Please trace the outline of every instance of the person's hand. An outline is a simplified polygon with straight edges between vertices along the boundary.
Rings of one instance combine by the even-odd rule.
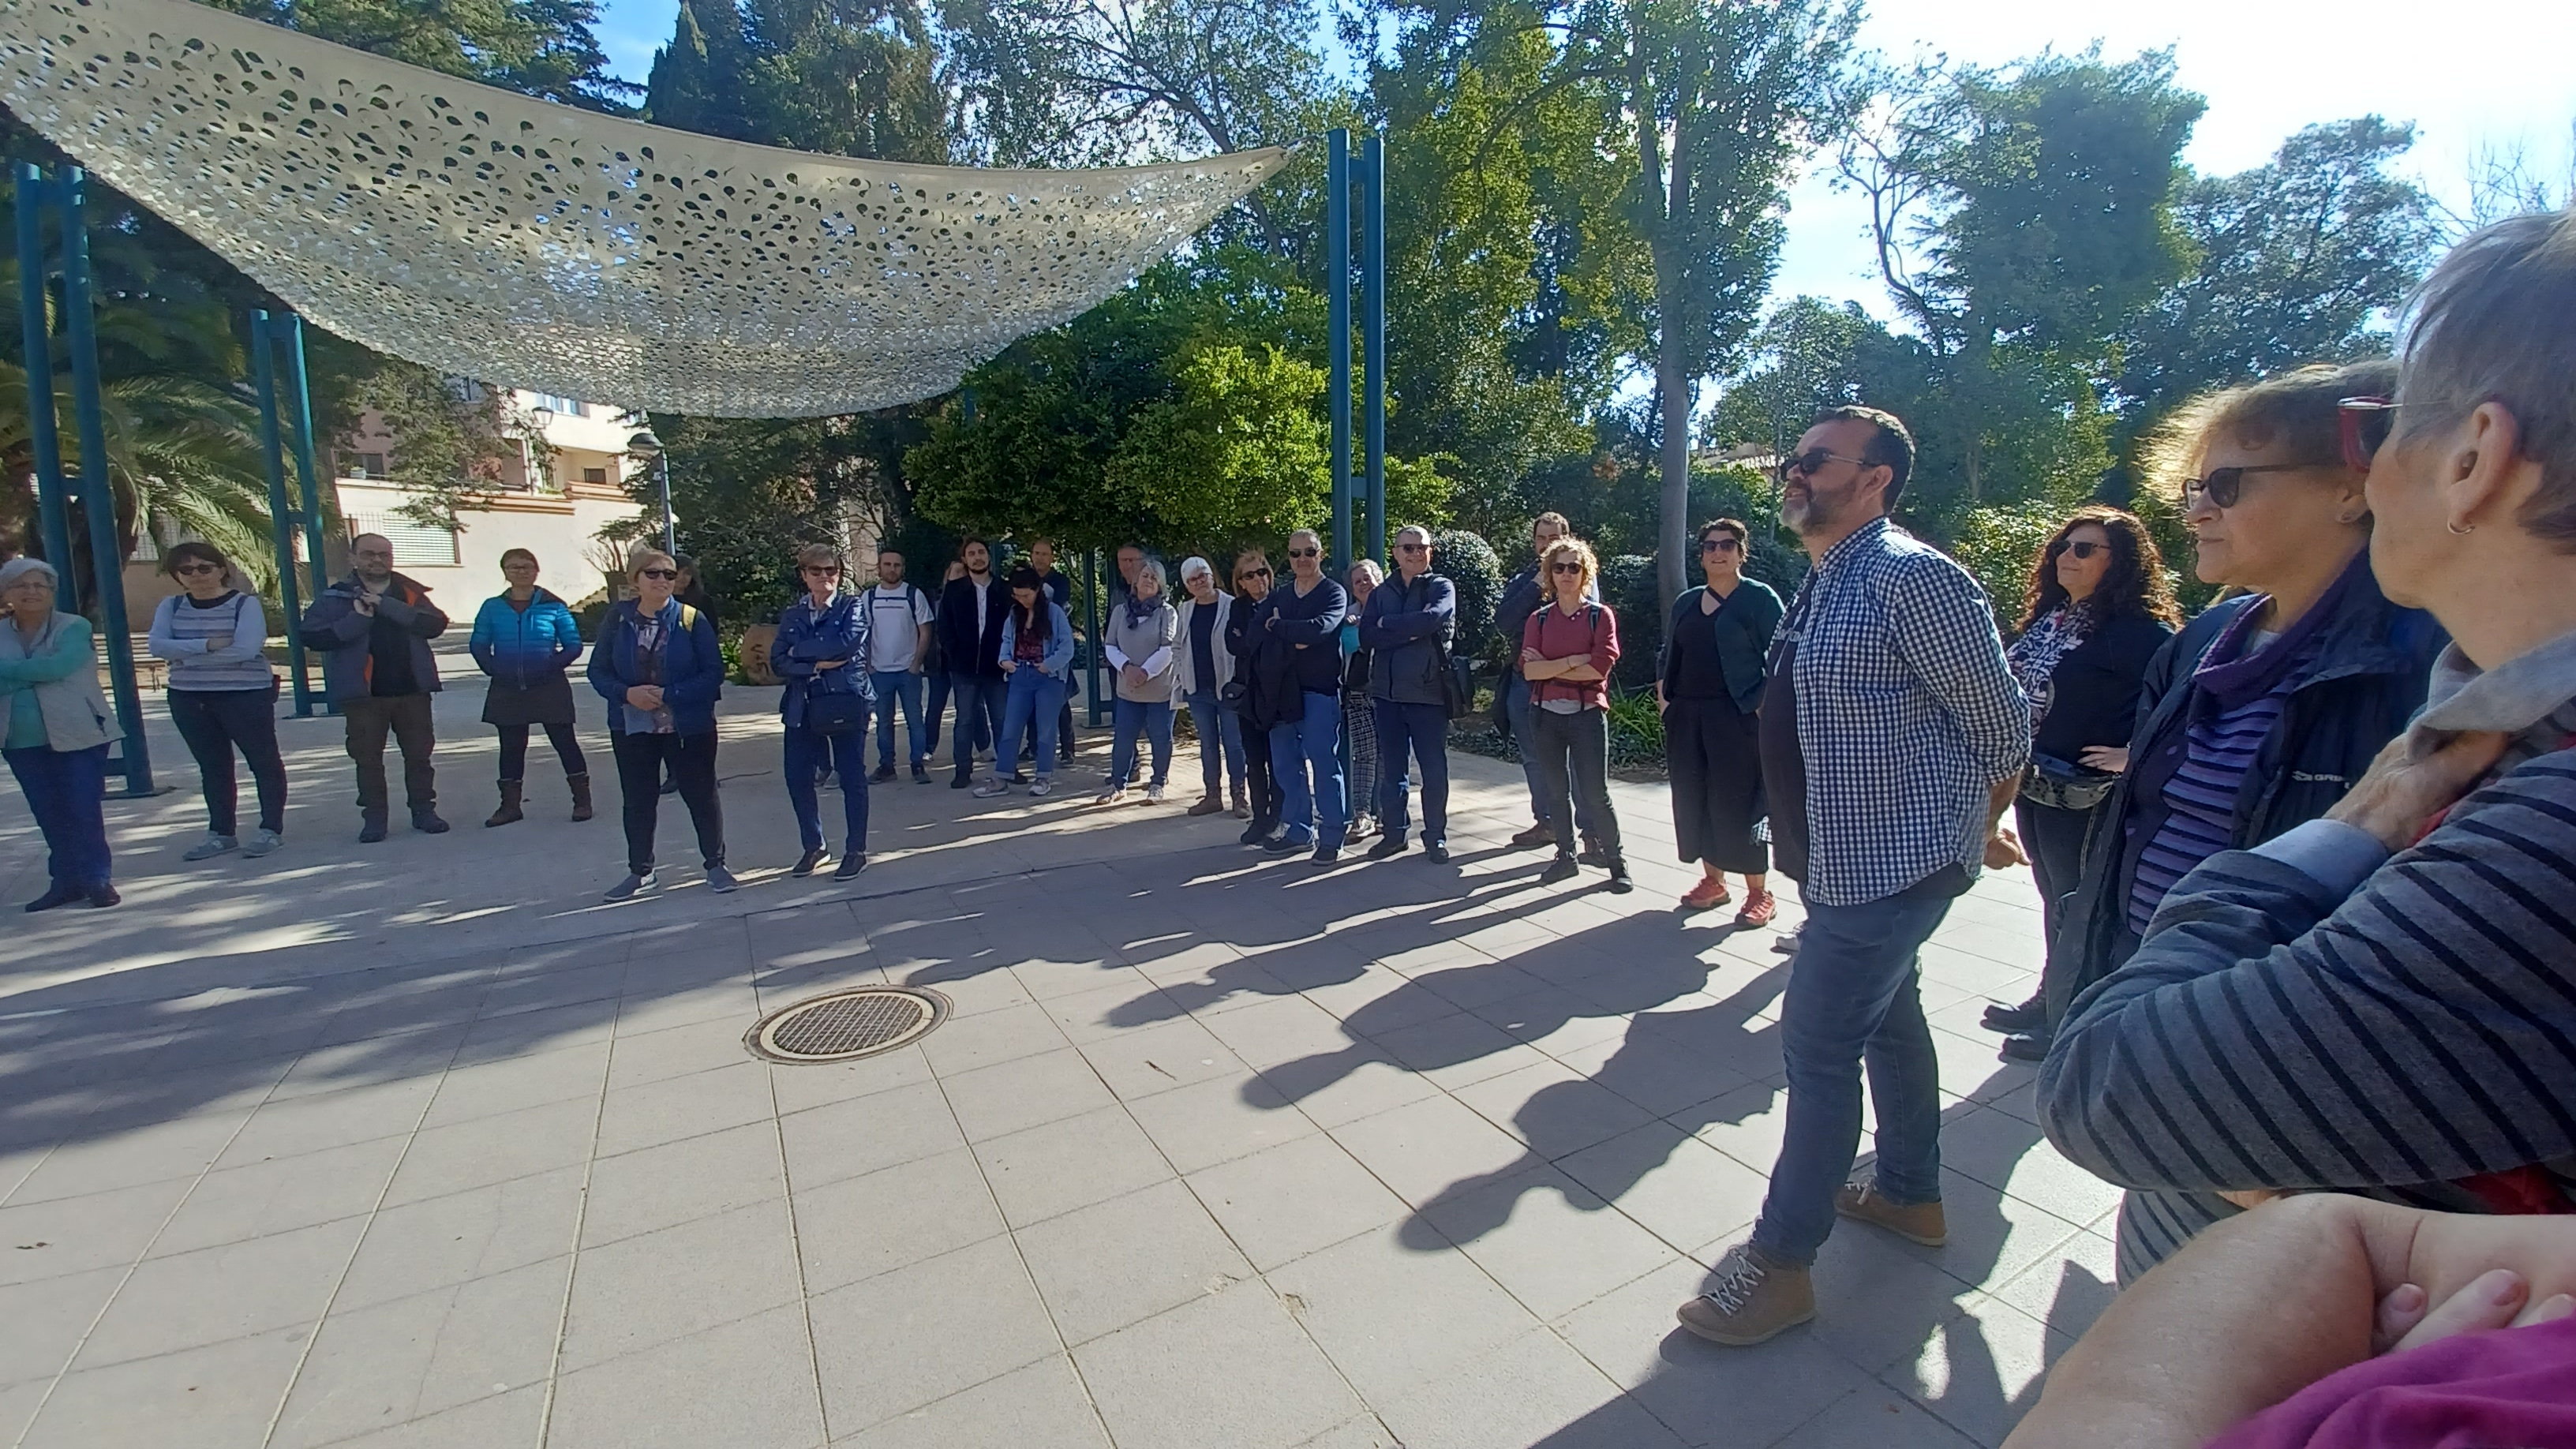
[[[647,711],[659,710],[663,706],[664,692],[662,687],[653,685],[637,685],[627,689],[625,699],[630,706]]]
[[[2090,746],[2083,749],[2079,754],[2079,762],[2088,767],[2110,773],[2125,773],[2128,767],[2130,752],[2126,746]]]
[[[2286,1195],[2275,1189],[2257,1188],[2240,1190],[2221,1190],[2215,1194],[2238,1208],[2250,1210]]]
[[[2530,1281],[2512,1268],[2494,1268],[2469,1282],[2436,1306],[2421,1285],[2403,1283],[2380,1300],[2375,1315],[2373,1345],[2374,1353],[2400,1352],[2459,1335],[2548,1322],[2576,1315],[2576,1296],[2561,1292],[2534,1303]]]
[[[1121,669],[1121,681],[1132,688],[1141,688],[1146,682],[1147,676],[1140,666],[1129,664]]]
[[[925,665],[917,659],[909,668],[908,673],[920,677],[926,673]]]
[[[1990,869],[2006,869],[2029,864],[2028,857],[2014,831],[2008,826],[1998,824],[1988,838],[1984,848],[1984,865]]]
[[[1007,675],[1014,673],[1017,667],[1016,661],[1011,659],[1003,659],[1000,666],[1003,672]]]
[[[2327,814],[2327,818],[2350,824],[2373,835],[2392,853],[2408,848],[2422,835],[2431,819],[2470,791],[2500,756],[2510,738],[2503,733],[2483,731],[2458,734],[2422,757],[2408,757],[2408,737],[2402,734],[2384,747],[2362,778]]]
[[[821,660],[816,662],[815,668],[819,671],[827,671],[843,667],[849,662],[845,660]]]
[[[353,599],[352,604],[353,610],[361,616],[372,618],[376,613],[377,595],[362,589]]]

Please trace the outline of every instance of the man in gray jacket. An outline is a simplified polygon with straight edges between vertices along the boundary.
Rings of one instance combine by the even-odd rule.
[[[383,755],[389,731],[402,752],[411,825],[424,833],[443,833],[450,827],[435,812],[431,695],[441,689],[438,666],[427,642],[449,628],[449,618],[429,601],[427,588],[393,571],[393,545],[380,534],[361,534],[350,541],[353,574],[328,588],[304,616],[298,633],[304,647],[324,653],[326,696],[346,719],[346,748],[356,766],[357,788],[363,820],[360,843],[376,843],[386,838],[389,802]]]
[[[1425,853],[1436,863],[1450,858],[1445,837],[1448,773],[1445,744],[1449,720],[1445,674],[1455,627],[1456,595],[1452,581],[1431,572],[1432,544],[1428,529],[1411,525],[1398,532],[1393,548],[1396,574],[1371,594],[1357,626],[1361,645],[1373,652],[1368,688],[1373,705],[1380,755],[1379,813],[1383,837],[1366,854],[1379,861],[1404,852],[1409,831],[1407,749],[1421,763]]]

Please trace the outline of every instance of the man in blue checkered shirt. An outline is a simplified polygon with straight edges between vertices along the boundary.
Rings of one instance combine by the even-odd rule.
[[[1946,1240],[1939,1176],[1937,1062],[1919,997],[1919,950],[1981,867],[2024,864],[2019,844],[2001,822],[2029,755],[2028,705],[2008,670],[1987,595],[1962,567],[1888,522],[1914,463],[1914,442],[1901,420],[1875,409],[1841,406],[1821,415],[1783,465],[1783,521],[1800,536],[1814,563],[1777,632],[1759,724],[1763,773],[1780,870],[1799,882],[1808,915],[1780,1016],[1789,1095],[1783,1146],[1753,1235],[1720,1260],[1711,1290],[1680,1309],[1683,1326],[1717,1343],[1754,1344],[1815,1315],[1810,1268],[1839,1213],[1934,1247]],[[1860,1139],[1864,1059],[1878,1116],[1874,1180],[1846,1185]]]

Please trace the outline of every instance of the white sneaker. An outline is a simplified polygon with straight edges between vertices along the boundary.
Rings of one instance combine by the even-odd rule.
[[[971,792],[971,797],[981,799],[1007,795],[1010,787],[1004,780],[992,779],[976,785]],[[1037,793],[1033,787],[1032,793]]]
[[[1146,798],[1149,803],[1156,804],[1163,803],[1165,796],[1165,787],[1160,784],[1149,785],[1146,794]]]
[[[183,853],[183,860],[191,862],[203,861],[238,848],[239,842],[235,836],[217,834],[210,832],[202,842]]]
[[[247,857],[261,857],[283,847],[283,836],[278,832],[262,828],[254,833],[250,840],[243,846],[242,853]]]
[[[1043,797],[1049,795],[1052,791],[1051,781],[1045,777],[1038,777],[1029,786],[1027,792],[1031,797]]]

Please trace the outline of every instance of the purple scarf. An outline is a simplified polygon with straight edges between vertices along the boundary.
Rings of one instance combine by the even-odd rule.
[[[2522,1328],[2460,1336],[2349,1366],[2219,1436],[2208,1449],[2487,1449],[2491,1446],[2555,1449],[2576,1445],[2576,1317]]]
[[[2240,658],[2238,652],[2269,604],[2268,596],[2259,596],[2228,623],[2203,657],[2220,662],[2204,663],[2193,675],[2196,714],[2203,718],[2224,714],[2272,691],[2301,660],[2306,648],[2330,625],[2357,578],[2370,569],[2366,550],[2356,557],[2297,622],[2262,650]]]

